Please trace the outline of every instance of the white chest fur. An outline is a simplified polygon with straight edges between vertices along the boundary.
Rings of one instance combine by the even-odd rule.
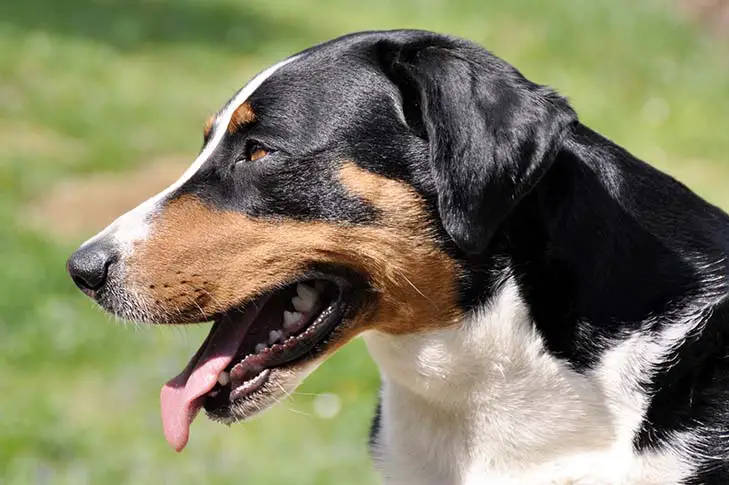
[[[545,351],[542,339],[534,329],[515,285],[507,284],[490,306],[481,309],[454,328],[407,336],[393,336],[372,331],[364,336],[371,354],[380,367],[383,380],[380,432],[373,453],[386,485],[487,485],[596,484],[675,484],[691,470],[673,449],[637,455],[633,450],[632,439],[640,420],[645,396],[638,396],[639,388],[621,381],[622,367],[633,368],[622,347],[619,360],[609,352],[603,364],[590,374],[581,374]]]

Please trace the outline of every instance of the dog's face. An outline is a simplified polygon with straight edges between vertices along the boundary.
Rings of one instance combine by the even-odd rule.
[[[243,419],[275,402],[342,345],[367,329],[396,334],[422,332],[456,324],[465,309],[461,297],[469,262],[478,257],[514,205],[548,168],[560,132],[574,117],[562,100],[521,78],[511,67],[468,43],[423,32],[390,32],[353,35],[307,50],[259,74],[205,125],[203,151],[187,172],[170,188],[124,215],[84,245],[68,260],[69,271],[82,289],[108,311],[132,320],[176,324],[214,320],[210,335],[182,373],[167,384],[162,392],[163,417],[167,439],[179,450],[186,444],[190,423],[202,406],[212,418],[227,422]]]

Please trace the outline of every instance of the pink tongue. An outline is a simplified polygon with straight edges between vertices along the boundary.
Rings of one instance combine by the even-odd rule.
[[[160,393],[161,413],[165,437],[169,444],[178,452],[182,451],[187,444],[190,426],[203,405],[204,395],[213,389],[220,373],[228,366],[234,357],[250,325],[258,313],[255,305],[236,321],[226,318],[217,324],[198,351],[181,373],[165,384]]]

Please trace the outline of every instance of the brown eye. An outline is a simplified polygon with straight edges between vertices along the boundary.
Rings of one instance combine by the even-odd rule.
[[[255,142],[251,142],[247,147],[245,157],[247,161],[255,161],[263,158],[271,152],[269,150],[259,143]]]
[[[269,152],[262,148],[257,148],[256,150],[252,151],[248,157],[250,161],[254,161],[262,158],[266,156]]]

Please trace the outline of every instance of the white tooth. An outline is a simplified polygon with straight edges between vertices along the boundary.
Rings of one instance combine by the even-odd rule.
[[[267,345],[264,343],[260,343],[255,346],[255,353],[260,353],[267,348]]]
[[[294,296],[291,301],[295,309],[299,312],[303,312],[307,313],[311,311],[314,305],[314,302],[305,299],[299,296]]]
[[[277,342],[282,336],[283,335],[281,331],[276,330],[272,330],[269,334],[269,344],[273,344]]]
[[[218,383],[222,386],[226,386],[230,381],[230,376],[228,372],[224,371],[219,374],[218,379]]]
[[[297,292],[298,296],[302,301],[306,308],[302,309],[297,308],[297,310],[302,311],[310,311],[314,306],[318,298],[318,292],[312,287],[302,283],[297,284]],[[295,296],[292,300],[292,304],[296,298]],[[296,307],[296,303],[294,303],[295,309]]]
[[[302,314],[298,312],[294,312],[284,311],[283,320],[283,329],[289,330],[294,327],[296,323],[300,320]]]

